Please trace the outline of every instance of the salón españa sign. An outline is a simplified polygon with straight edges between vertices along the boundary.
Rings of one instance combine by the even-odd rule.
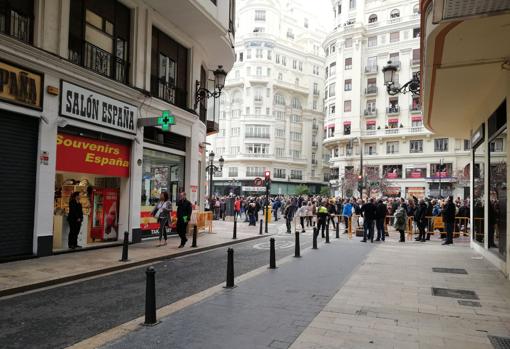
[[[61,90],[60,115],[118,130],[130,133],[136,134],[136,126],[137,108],[130,104],[120,101],[90,90],[65,81],[61,81]]]

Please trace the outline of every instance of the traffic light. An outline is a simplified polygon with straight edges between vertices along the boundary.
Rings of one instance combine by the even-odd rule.
[[[362,193],[363,189],[363,177],[360,175],[358,175],[358,190],[360,194]]]
[[[265,171],[264,177],[265,175],[264,181],[264,183],[267,189],[268,188],[270,187],[271,180],[270,171]]]

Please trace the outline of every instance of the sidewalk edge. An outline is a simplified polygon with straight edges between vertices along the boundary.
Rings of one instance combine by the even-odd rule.
[[[207,251],[214,249],[254,240],[266,237],[273,234],[265,234],[246,238],[229,241],[224,243],[191,249],[173,254],[165,255],[138,261],[129,263],[122,264],[92,271],[64,277],[35,283],[2,290],[0,290],[0,298],[14,295],[47,287],[66,283],[78,280],[118,271],[130,268],[164,260],[172,259],[184,256]]]

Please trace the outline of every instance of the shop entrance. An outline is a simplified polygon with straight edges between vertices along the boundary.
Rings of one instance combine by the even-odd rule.
[[[120,219],[123,218],[120,213],[120,202],[123,197],[128,197],[129,166],[130,152],[129,145],[103,140],[100,134],[94,138],[84,137],[83,133],[74,134],[59,132],[57,138],[57,157],[53,227],[53,248],[54,252],[71,249],[116,243],[120,235]],[[81,213],[83,218],[79,221],[79,230],[77,243],[73,244],[71,226],[77,214],[76,205],[71,204],[73,193],[77,193],[77,200],[81,206]]]
[[[0,110],[0,158],[2,162],[0,169],[0,177],[2,181],[0,188],[0,259],[14,258],[33,254],[34,216],[35,190],[39,120],[35,118]]]

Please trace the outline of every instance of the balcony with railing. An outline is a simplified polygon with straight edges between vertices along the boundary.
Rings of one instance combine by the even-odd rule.
[[[364,112],[364,116],[368,118],[372,118],[377,117],[377,110],[376,108],[372,108],[370,109],[365,109]]]
[[[25,15],[27,14],[22,14],[10,8],[2,2],[2,4],[0,7],[0,33],[10,36],[18,40],[28,44],[32,44],[33,40],[33,14]]]
[[[378,91],[378,90],[377,86],[368,86],[365,90],[365,96],[370,96],[377,95]]]
[[[318,146],[318,142],[312,142],[312,146],[313,148],[317,148]]]
[[[396,105],[392,105],[394,106],[387,107],[386,110],[387,115],[399,115],[400,113],[400,106]]]
[[[246,132],[245,134],[245,138],[249,138],[266,139],[270,139],[270,137],[269,133],[256,133]]]
[[[263,97],[259,95],[258,96],[254,96],[254,103],[259,104],[263,102]]]
[[[318,165],[318,160],[314,159],[311,160],[312,165],[316,165],[314,166]]]
[[[368,130],[366,129],[362,131],[362,136],[372,136],[377,137],[391,135],[397,135],[401,136],[421,134],[425,134],[430,133],[422,126],[415,126],[413,127],[406,127],[388,128],[373,130]]]
[[[176,106],[187,109],[186,101],[187,99],[187,91],[182,89],[178,88],[172,83],[156,76],[151,76],[151,96],[158,98]]]
[[[115,80],[125,84],[128,84],[128,75],[129,63],[126,61],[115,56],[111,53],[104,50],[86,41],[70,37],[69,48],[69,61],[73,63],[81,66],[101,75]]]
[[[416,114],[421,113],[421,105],[419,104],[413,104],[409,106],[409,109],[412,114]]]
[[[378,72],[378,65],[367,65],[364,70],[365,74],[377,74]]]

